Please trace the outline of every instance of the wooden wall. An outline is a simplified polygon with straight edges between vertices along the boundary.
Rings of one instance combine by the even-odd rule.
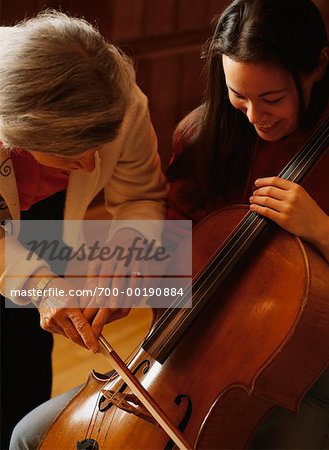
[[[60,1],[50,0],[0,0],[0,25],[10,25],[47,7],[57,9],[84,17],[92,23],[96,23],[105,38],[119,45],[135,59],[138,83],[149,98],[151,115],[159,140],[159,149],[163,163],[163,168],[167,165],[171,150],[171,136],[175,126],[184,115],[199,104],[202,96],[203,84],[200,51],[202,44],[211,34],[211,19],[221,11],[228,0],[64,0]]]

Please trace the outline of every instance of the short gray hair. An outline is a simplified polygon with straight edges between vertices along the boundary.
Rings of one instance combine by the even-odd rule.
[[[34,150],[70,156],[78,154],[115,139],[123,119],[135,79],[135,73],[130,59],[116,47],[106,42],[96,28],[83,19],[72,17],[57,11],[47,10],[12,27],[5,28],[0,40],[0,140],[6,148],[20,147],[30,151]]]

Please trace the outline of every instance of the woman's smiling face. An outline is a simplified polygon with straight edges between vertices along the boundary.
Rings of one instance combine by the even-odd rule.
[[[223,67],[230,101],[233,107],[242,111],[247,117],[254,127],[258,135],[263,139],[267,141],[276,141],[290,134],[298,127],[299,111],[299,99],[296,87],[292,75],[288,72],[280,67],[269,64],[258,64],[236,61],[223,54]],[[313,83],[310,77],[304,77],[302,81],[302,86],[306,103],[308,103]]]

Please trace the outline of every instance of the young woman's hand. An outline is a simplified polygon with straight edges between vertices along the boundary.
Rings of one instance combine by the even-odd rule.
[[[291,233],[315,245],[329,261],[329,218],[305,190],[302,186],[278,177],[259,178],[255,183],[256,188],[250,199],[250,209],[255,212],[274,221],[280,226]]]

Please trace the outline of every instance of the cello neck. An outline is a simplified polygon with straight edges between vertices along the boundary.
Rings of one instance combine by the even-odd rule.
[[[280,177],[296,183],[301,184],[304,178],[318,160],[321,157],[329,143],[329,116],[312,135],[308,141],[304,144],[300,150],[290,161],[278,176]]]

